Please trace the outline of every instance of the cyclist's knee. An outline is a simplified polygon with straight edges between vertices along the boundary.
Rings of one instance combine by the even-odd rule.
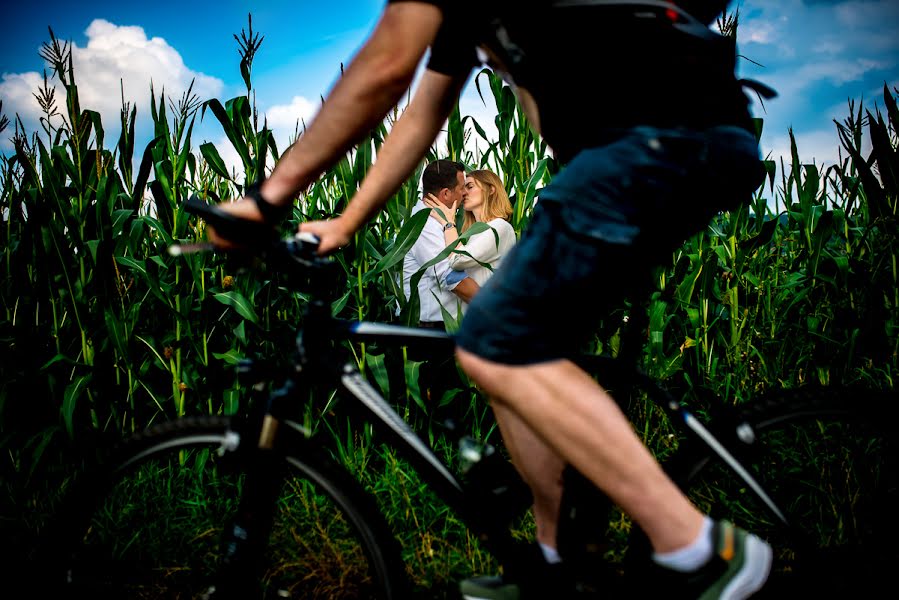
[[[461,348],[457,348],[456,355],[459,363],[461,367],[470,378],[482,388],[489,393],[493,393],[497,383],[502,377],[501,373],[503,365],[491,362]]]

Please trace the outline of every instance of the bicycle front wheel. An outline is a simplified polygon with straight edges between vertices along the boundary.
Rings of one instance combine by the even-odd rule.
[[[96,597],[135,598],[206,598],[213,592],[222,553],[222,529],[234,513],[242,493],[246,465],[239,447],[242,440],[227,418],[208,417],[183,420],[159,426],[128,441],[116,455],[116,459],[72,499],[55,555],[62,556],[60,567],[67,588]],[[398,598],[404,588],[404,571],[395,538],[369,495],[338,465],[295,432],[297,453],[283,457],[285,475],[279,494],[272,531],[266,551],[258,596],[269,598]]]
[[[692,465],[688,494],[701,510],[717,518],[725,518],[769,541],[775,553],[772,578],[773,590],[802,592],[802,596],[829,597],[857,597],[861,590],[877,590],[893,579],[892,570],[899,556],[896,542],[899,537],[899,453],[895,432],[899,402],[895,394],[832,389],[786,391],[740,407],[740,417],[735,425],[748,424],[752,429],[743,428],[743,436],[755,437],[745,457],[788,521],[787,527],[722,461],[702,459]]]

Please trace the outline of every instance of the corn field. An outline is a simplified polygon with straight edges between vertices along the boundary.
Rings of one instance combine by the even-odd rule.
[[[0,418],[2,518],[16,535],[39,520],[82,457],[98,444],[183,415],[240,413],[247,399],[232,368],[243,357],[288,355],[296,326],[302,326],[303,296],[290,292],[279,273],[253,273],[215,255],[170,256],[165,249],[174,242],[204,240],[203,224],[183,212],[180,204],[192,193],[233,199],[276,164],[282,150],[257,116],[249,67],[257,45],[244,46],[242,66],[248,94],[225,101],[198,98],[189,90],[178,99],[150,90],[153,139],[144,149],[135,148],[136,107],[122,105],[119,139],[107,140],[99,113],[81,106],[69,46],[53,37],[41,50],[66,94],[59,100],[46,89],[36,91],[46,117],[44,132],[26,132],[18,119],[0,115],[0,132],[13,138],[14,152],[0,158]],[[823,170],[802,161],[794,140],[790,161],[767,162],[769,177],[750,204],[716,219],[708,229],[687,240],[656,273],[642,358],[643,368],[701,411],[707,389],[736,404],[767,390],[814,382],[826,385],[853,383],[892,388],[897,367],[899,312],[897,196],[899,171],[897,90],[884,87],[882,104],[872,108],[849,103],[846,120],[836,123],[843,160]],[[447,124],[445,143],[431,148],[427,159],[450,158],[500,174],[513,201],[515,231],[525,228],[537,197],[559,167],[542,140],[531,131],[508,86],[486,69],[473,80],[482,96],[495,103],[497,139],[489,139],[482,125],[456,108]],[[401,289],[402,258],[424,223],[410,218],[423,165],[388,202],[386,209],[335,256],[346,274],[345,286],[331,310],[342,318],[405,323],[412,311]],[[372,165],[397,110],[296,201],[286,231],[303,222],[339,215]],[[399,380],[381,348],[357,346],[348,349],[355,360],[433,443],[439,435],[428,418],[433,412],[414,385],[418,363],[401,362]],[[214,144],[193,145],[192,133],[198,117],[215,118],[240,160],[240,174],[229,171]],[[395,515],[414,505],[427,536],[452,525],[452,516],[405,492],[393,498]],[[639,307],[622,306],[595,335],[596,351],[616,351],[622,313]],[[342,445],[349,467],[371,451],[364,431]],[[661,436],[660,415],[648,414],[636,425],[652,446]],[[479,395],[467,392],[454,398],[482,416],[486,409]],[[433,579],[447,577],[458,565],[430,565]],[[468,566],[488,559],[459,548],[454,549]],[[394,477],[399,470],[371,478],[370,486]],[[50,127],[50,114],[64,117],[61,127]]]

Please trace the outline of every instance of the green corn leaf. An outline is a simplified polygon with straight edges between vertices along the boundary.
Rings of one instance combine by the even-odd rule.
[[[682,282],[677,287],[675,294],[676,299],[683,304],[690,304],[693,296],[695,285],[702,272],[702,266],[698,266],[693,272],[686,276]]]
[[[770,191],[773,193],[777,166],[775,161],[769,160],[763,160],[763,165],[767,174],[767,179],[768,177]]]
[[[372,143],[371,136],[367,136],[357,146],[353,164],[352,173],[355,184],[362,181],[371,167],[373,158]],[[358,186],[353,184],[353,191]]]
[[[368,353],[366,357],[366,363],[381,391],[381,395],[385,398],[390,398],[389,379],[388,374],[383,354]]]
[[[218,175],[230,181],[233,181],[227,170],[227,168],[216,147],[211,143],[205,143],[200,146],[200,150],[202,155],[211,169]]]
[[[345,292],[340,298],[332,302],[331,309],[332,316],[337,316],[344,309],[347,304],[349,299],[353,292],[353,290],[351,289]]]
[[[760,142],[763,131],[764,119],[760,118],[752,118],[753,123],[756,137],[758,142]]]
[[[104,136],[104,130],[102,124],[101,114],[92,110],[84,110],[82,114],[82,120],[90,123],[93,127],[96,143],[96,147],[98,150],[103,148]]]
[[[233,330],[233,332],[237,338],[241,343],[246,344],[247,342],[246,325],[246,321],[242,320]]]
[[[132,193],[132,209],[136,210],[140,207],[153,164],[153,150],[161,140],[156,136],[145,148]]]
[[[890,213],[889,206],[878,180],[867,161],[862,156],[858,146],[854,144],[851,132],[838,123],[838,134],[844,148],[851,157],[853,165],[858,172],[861,183],[868,201],[868,208],[873,218],[884,216]]]
[[[257,159],[253,176],[253,181],[258,181],[265,176],[265,171],[267,155],[268,141],[273,137],[271,131],[267,130],[267,125],[264,125],[262,131],[261,129],[253,139],[255,151],[255,155]]]
[[[168,370],[168,366],[167,362],[157,350],[152,342],[139,335],[135,335],[135,338],[144,344],[150,351],[156,360],[145,361],[141,368],[141,372],[147,372],[151,364],[164,371]]]
[[[136,105],[131,110],[130,117],[125,111],[123,106],[122,121],[122,126],[118,143],[119,165],[120,172],[126,181],[126,186],[130,194],[133,190],[130,188],[131,182],[129,181],[133,166],[132,164],[134,151],[136,112]]]
[[[899,132],[899,108],[895,99],[889,89],[888,85],[885,82],[883,93],[884,103],[886,108],[891,128],[895,132]]]
[[[208,101],[203,104],[201,115],[205,114],[206,109],[209,108],[222,126],[226,136],[241,158],[243,165],[249,164],[249,155],[246,142],[241,136],[241,130],[239,121],[241,112],[240,106],[235,110],[234,102],[239,101],[246,102],[246,98],[240,97],[227,102],[228,109],[224,108],[218,100],[214,99]],[[232,120],[232,112],[238,115],[237,120]]]
[[[76,167],[74,163],[69,156],[64,146],[54,146],[51,150],[55,164],[59,164],[63,168],[64,172],[77,187],[79,186],[81,178],[81,174]]]
[[[213,294],[213,296],[218,302],[231,307],[243,318],[255,324],[258,324],[258,319],[252,305],[243,295],[238,292],[232,291]]]
[[[160,270],[168,270],[169,266],[161,256],[157,255],[152,255],[147,259],[158,266]]]
[[[111,339],[120,359],[128,362],[130,357],[128,350],[128,346],[126,338],[126,327],[115,315],[109,308],[104,310],[104,319],[106,326],[108,337]]]
[[[447,147],[447,157],[452,160],[461,161],[463,158],[465,131],[464,125],[461,116],[458,102],[456,102],[453,107],[448,118],[446,139]]]
[[[112,234],[115,238],[121,235],[133,212],[131,209],[119,209],[113,211],[112,218]]]
[[[174,181],[179,182],[183,181],[186,167],[188,159],[192,157],[190,143],[190,141],[195,120],[192,118],[187,130],[181,151],[176,158],[176,162],[174,166]]]
[[[74,437],[74,415],[78,401],[81,397],[92,379],[92,374],[77,376],[65,389],[61,411],[64,424],[70,437]]]
[[[145,232],[144,222],[142,218],[138,218],[131,222],[128,238],[128,248],[131,253],[137,253],[141,249],[144,238]]]
[[[123,256],[118,256],[114,258],[119,264],[134,270],[146,278],[147,275],[145,261]]]
[[[62,361],[72,365],[77,365],[77,362],[62,354],[55,355],[55,356],[40,367],[40,370],[43,371],[47,369],[54,364]]]
[[[212,352],[214,358],[221,360],[230,365],[236,365],[246,357],[235,349],[233,348],[223,353],[218,353]]]
[[[419,382],[420,371],[422,363],[417,361],[407,360],[404,365],[404,373],[407,386],[407,397],[410,397],[413,401],[418,406],[427,414],[428,408],[422,398]]]
[[[149,225],[152,230],[161,237],[162,242],[167,246],[168,246],[174,243],[174,239],[168,232],[161,222],[154,218],[149,216],[144,216],[135,221],[144,222]]]
[[[240,391],[231,389],[225,391],[223,394],[224,414],[227,416],[231,416],[237,414],[239,410]]]
[[[869,111],[867,115],[869,126],[869,135],[872,147],[872,158],[876,162],[879,178],[886,196],[896,196],[899,191],[899,152],[894,149],[891,141],[889,129],[878,109],[876,118]]]
[[[175,199],[175,185],[174,171],[171,162],[167,159],[154,163],[156,177],[156,181],[160,184],[164,194],[164,198],[170,202],[174,203]],[[157,197],[157,204],[163,199]]]
[[[28,183],[30,178],[32,184],[38,186],[42,183],[44,188],[44,193],[51,194],[55,199],[58,195],[58,191],[65,187],[62,180],[64,173],[53,160],[42,141],[38,139],[38,149],[40,157],[40,161],[42,165],[52,165],[52,168],[45,168],[41,170],[41,180],[31,179],[30,163],[22,165],[26,172],[25,182]]]
[[[396,240],[391,248],[365,276],[363,281],[367,282],[377,277],[380,273],[385,271],[403,259],[418,239],[429,217],[429,210],[421,210],[406,221],[399,233]]]
[[[166,195],[162,184],[157,180],[151,183],[150,187],[157,213],[161,222],[165,226],[166,230],[174,235],[174,226],[172,204]]]
[[[97,252],[100,241],[98,240],[89,240],[85,242],[86,247],[87,246],[91,256],[91,258],[96,265],[97,259]]]

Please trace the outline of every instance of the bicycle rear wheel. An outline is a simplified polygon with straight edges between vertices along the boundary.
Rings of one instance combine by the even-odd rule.
[[[743,459],[751,463],[764,487],[784,511],[791,527],[784,527],[751,490],[722,461],[705,458],[692,463],[688,475],[688,494],[700,509],[717,518],[725,518],[769,541],[775,553],[770,589],[773,594],[796,592],[818,597],[857,597],[862,590],[878,590],[894,578],[892,571],[899,558],[899,449],[895,432],[899,401],[895,394],[835,389],[802,389],[780,393],[740,407],[740,417],[734,425],[749,424],[755,437]]]
[[[222,528],[237,508],[245,477],[239,434],[231,428],[230,419],[209,417],[183,420],[155,428],[127,442],[99,477],[93,477],[68,510],[60,539],[54,541],[67,588],[95,597],[134,598],[205,598],[213,588],[222,552]],[[273,528],[267,547],[259,596],[269,598],[398,598],[404,589],[404,571],[395,538],[369,495],[347,473],[298,434],[291,432],[297,453],[283,457],[285,475],[277,503]]]

